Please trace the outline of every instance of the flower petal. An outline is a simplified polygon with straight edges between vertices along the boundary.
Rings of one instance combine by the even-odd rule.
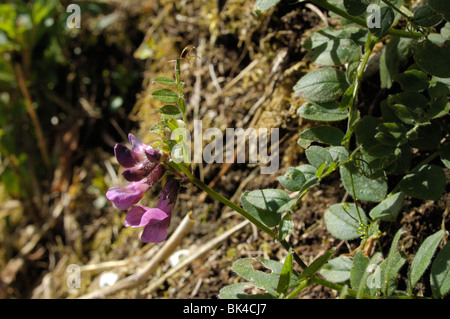
[[[143,142],[135,136],[133,134],[129,133],[128,136],[131,146],[133,152],[142,153],[144,153],[148,145]]]
[[[134,228],[139,227],[144,227],[144,226],[156,224],[168,218],[169,216],[167,213],[157,208],[150,208],[143,206],[135,206],[128,212],[125,221],[125,226],[128,227],[130,226]]]
[[[164,220],[155,224],[151,225],[145,227],[141,237],[141,240],[146,243],[158,243],[164,241],[167,237],[168,234],[167,229],[169,225],[170,219],[168,218]]]
[[[151,187],[160,180],[163,176],[165,172],[165,169],[163,164],[160,163],[156,165],[156,166],[150,173],[147,178],[148,182],[150,186]]]
[[[124,210],[129,208],[141,200],[144,194],[150,187],[146,182],[145,179],[139,182],[132,182],[125,186],[115,187],[109,189],[106,194],[106,197],[114,203],[119,209]]]
[[[154,169],[157,164],[158,163],[152,163],[146,159],[144,159],[146,160],[142,163],[130,168],[125,169],[122,173],[123,177],[128,181],[139,181],[143,179],[145,177]],[[150,178],[149,181],[152,181],[152,178]],[[150,184],[150,188],[151,186],[153,184]]]
[[[149,161],[154,162],[159,162],[161,158],[161,154],[160,151],[150,146],[148,146],[148,147],[145,151],[145,153]]]
[[[164,186],[161,192],[157,207],[166,212],[170,214],[176,202],[180,186],[180,184],[178,180],[172,178],[172,179],[168,180]]]
[[[137,164],[137,160],[136,159],[133,155],[133,153],[129,148],[122,144],[116,144],[114,148],[114,150],[115,156],[119,164],[123,167],[127,168],[135,166]]]

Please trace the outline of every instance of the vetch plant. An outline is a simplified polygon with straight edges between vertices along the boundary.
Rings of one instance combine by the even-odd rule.
[[[317,258],[315,271],[336,286],[317,281],[318,276],[308,281],[300,281],[287,297],[293,297],[310,283],[319,283],[339,291],[342,297],[372,298],[377,297],[414,297],[414,287],[431,263],[431,277],[429,281],[434,297],[443,297],[449,290],[447,243],[433,261],[433,256],[446,234],[443,229],[428,237],[420,247],[412,262],[408,276],[407,291],[397,291],[397,277],[407,258],[398,248],[402,229],[394,237],[388,255],[384,257],[381,251],[369,256],[375,242],[380,242],[382,223],[395,221],[403,206],[405,197],[437,201],[442,197],[447,183],[443,167],[448,168],[448,151],[449,73],[442,64],[447,64],[450,50],[446,44],[449,39],[448,7],[441,1],[431,1],[412,12],[403,6],[401,1],[319,1],[311,2],[327,10],[334,17],[338,17],[343,28],[335,29],[327,27],[314,31],[305,44],[309,58],[318,67],[298,80],[293,88],[295,95],[307,100],[298,110],[298,115],[304,119],[323,122],[320,126],[309,128],[300,133],[298,144],[303,147],[309,164],[289,168],[284,176],[278,177],[281,184],[286,190],[296,193],[297,197],[287,202],[292,214],[300,200],[311,188],[320,183],[332,172],[339,172],[342,185],[353,200],[330,206],[324,216],[327,229],[337,239],[362,241],[359,250],[350,256],[339,256],[322,263]],[[385,42],[379,61],[381,89],[390,89],[395,85],[402,90],[391,90],[370,114],[359,102],[359,94],[364,75],[376,44]],[[254,285],[269,291],[267,287],[254,280],[260,273],[250,266],[235,271]],[[228,297],[250,297],[243,294],[242,285],[226,289]],[[273,7],[279,1],[256,1],[256,8],[262,12]],[[408,24],[404,31],[393,27],[405,20]],[[347,120],[346,131],[333,123]],[[366,214],[363,207],[372,207]]]
[[[155,82],[166,87],[153,91],[152,97],[167,104],[159,109],[163,119],[152,128],[162,138],[152,146],[147,146],[130,135],[131,150],[123,146],[115,146],[116,158],[126,169],[123,175],[131,184],[109,190],[108,197],[121,209],[130,209],[125,222],[127,226],[144,227],[143,241],[160,241],[165,239],[167,226],[180,184],[193,183],[213,198],[233,209],[283,246],[289,254],[283,262],[258,258],[259,262],[271,271],[267,273],[253,268],[253,258],[238,259],[231,269],[247,281],[225,287],[220,292],[220,298],[294,298],[308,286],[316,284],[336,290],[341,298],[406,298],[427,297],[442,298],[450,291],[450,246],[446,242],[447,232],[442,229],[427,237],[413,256],[407,272],[406,290],[399,290],[398,278],[408,259],[400,246],[404,231],[400,228],[389,242],[383,231],[385,225],[396,221],[405,206],[405,198],[437,201],[445,194],[447,181],[444,169],[450,169],[449,112],[450,78],[450,33],[449,12],[444,0],[431,0],[412,12],[399,1],[374,2],[367,0],[338,1],[310,0],[339,19],[342,28],[325,27],[312,33],[304,46],[316,68],[300,78],[293,88],[294,96],[306,100],[297,110],[299,117],[323,124],[301,131],[297,142],[305,151],[307,163],[288,168],[286,173],[278,178],[281,188],[246,191],[241,196],[242,207],[230,201],[200,181],[191,173],[186,109],[180,72],[180,61],[193,58],[189,47],[175,61],[175,79],[160,76]],[[305,263],[287,239],[294,229],[293,215],[308,192],[327,180],[331,174],[339,176],[348,197],[340,203],[329,206],[323,216],[329,234],[340,240],[341,244],[318,257],[310,264]],[[386,96],[369,108],[360,97],[361,86],[369,63],[379,63],[380,88]],[[135,206],[148,188],[161,178],[166,174],[168,178],[156,209]],[[430,274],[427,280],[431,296],[418,296],[415,288],[428,269]],[[359,241],[358,249],[349,254],[337,255],[344,241]],[[254,7],[260,14],[274,7],[280,1],[258,0]],[[250,285],[265,290],[262,294],[250,295],[243,291]],[[373,62],[375,44],[384,44],[378,62]],[[302,271],[294,270],[296,263]],[[390,246],[383,252],[382,246]]]

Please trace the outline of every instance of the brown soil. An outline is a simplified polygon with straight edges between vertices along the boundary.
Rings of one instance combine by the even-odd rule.
[[[224,172],[225,164],[197,165],[194,172],[220,193],[238,203],[242,191],[280,186],[276,178],[288,168],[305,162],[303,151],[296,143],[299,132],[312,123],[302,122],[294,113],[302,101],[292,97],[292,85],[313,66],[304,57],[302,44],[311,30],[324,24],[317,14],[304,6],[283,4],[259,17],[252,13],[252,1],[190,1],[182,6],[176,1],[169,0],[149,1],[111,1],[114,10],[122,14],[122,18],[110,28],[101,31],[108,44],[119,48],[124,35],[132,34],[138,39],[132,51],[123,53],[130,59],[146,56],[131,66],[143,73],[143,86],[138,88],[134,109],[117,121],[123,126],[99,132],[101,137],[96,145],[80,143],[75,153],[76,160],[68,173],[68,187],[50,194],[54,199],[47,215],[40,223],[34,223],[20,204],[8,210],[12,220],[7,228],[3,225],[0,298],[74,298],[98,289],[100,277],[106,271],[115,273],[121,279],[133,274],[163,246],[140,243],[140,230],[123,228],[125,212],[120,212],[105,199],[104,194],[115,182],[124,182],[119,174],[116,180],[119,167],[112,155],[114,142],[124,142],[128,128],[147,141],[152,140],[147,131],[158,119],[155,109],[161,105],[147,97],[155,87],[151,80],[160,75],[172,76],[169,64],[164,67],[165,61],[177,57],[186,46],[196,46],[195,54],[200,57],[182,65],[190,117],[202,118],[204,127],[281,127],[280,171],[273,175],[260,175],[257,165],[233,164]],[[107,298],[217,298],[221,287],[244,280],[230,270],[236,259],[246,257],[262,257],[268,259],[283,260],[287,253],[279,244],[247,225],[209,251],[168,278],[158,288],[148,291],[150,286],[171,269],[167,260],[138,287],[119,291]],[[337,175],[332,175],[306,196],[298,210],[292,214],[296,229],[287,239],[307,264],[340,242],[327,233],[322,216],[328,207],[343,200],[345,193]],[[180,194],[169,231],[173,232],[186,213],[191,211],[197,223],[176,250],[187,249],[191,254],[227,230],[243,221],[241,217],[192,186],[186,186]],[[409,200],[397,222],[381,226],[385,233],[380,242],[387,243],[400,226],[408,231],[401,243],[405,252],[414,253],[424,238],[441,227],[449,228],[448,210],[450,197],[448,193],[438,202],[419,202]],[[72,264],[93,267],[81,273],[81,288],[67,289],[68,267]],[[311,286],[298,297],[320,299],[335,298],[337,293],[321,286]],[[349,253],[357,247],[354,241],[341,246],[339,253]],[[144,201],[152,203],[161,189],[158,185]],[[27,243],[31,243],[30,250],[22,249]],[[117,262],[105,267],[107,261]],[[103,16],[90,18],[101,20]]]

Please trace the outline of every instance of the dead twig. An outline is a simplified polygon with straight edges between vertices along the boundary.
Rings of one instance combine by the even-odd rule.
[[[159,267],[159,264],[170,256],[181,242],[184,237],[190,232],[195,222],[190,212],[184,218],[173,234],[160,250],[156,254],[144,267],[133,274],[119,281],[112,286],[108,286],[84,295],[80,296],[79,299],[93,299],[104,298],[125,289],[136,287],[147,280],[150,275]]]
[[[178,264],[172,268],[157,280],[149,285],[143,292],[144,293],[149,294],[159,287],[163,284],[165,280],[173,275],[184,267],[200,257],[211,250],[234,233],[240,230],[250,222],[246,220],[227,231],[210,241],[206,243],[198,249],[191,255]]]

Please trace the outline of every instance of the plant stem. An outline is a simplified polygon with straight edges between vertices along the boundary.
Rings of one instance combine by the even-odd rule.
[[[389,1],[387,0],[382,0],[382,2],[383,2],[388,6],[395,11],[396,11],[401,15],[405,17],[408,21],[410,21],[412,17],[403,12]]]
[[[240,214],[252,223],[261,230],[268,234],[271,238],[278,240],[283,247],[288,251],[292,248],[288,242],[284,239],[280,240],[278,238],[276,232],[275,232],[266,226],[242,208],[221,195],[198,179],[191,174],[184,164],[177,165],[190,180],[193,184],[197,186],[204,191],[213,198],[217,200],[223,204],[231,208]],[[292,250],[293,257],[302,269],[307,268],[307,266],[296,253]]]
[[[343,286],[338,284],[333,283],[323,279],[317,276],[315,276],[312,280],[313,282],[337,291],[340,292],[343,288]],[[357,294],[357,292],[356,291],[352,289],[348,289],[347,292],[349,295],[356,298]],[[360,297],[367,299],[376,299],[378,298],[365,294],[364,294]]]
[[[24,73],[20,64],[16,63],[14,65],[14,69],[18,85],[23,96],[25,101],[26,107],[35,129],[38,144],[44,164],[49,169],[51,165],[44,134],[37,114],[33,106],[33,102],[31,98],[31,95],[27,86],[25,77]]]
[[[301,282],[300,285],[295,288],[285,299],[292,299],[299,293],[304,289],[313,283],[313,281],[309,280],[305,280]]]
[[[359,91],[363,75],[375,45],[379,39],[377,37],[373,37],[369,32],[366,42],[365,47],[365,52],[362,60],[357,69],[353,85],[353,92],[348,104],[349,112],[347,128],[347,131],[344,137],[345,145],[348,150],[349,147],[349,143],[351,136],[353,133],[354,127],[359,118],[358,109],[357,111],[356,104],[357,96]]]
[[[366,21],[362,18],[349,15],[346,11],[339,8],[329,3],[325,0],[308,0],[311,2],[329,11],[333,12],[346,19],[350,21],[360,25],[364,27],[368,27]],[[419,38],[423,36],[420,32],[407,31],[394,29],[388,29],[386,33],[392,35],[408,38]]]
[[[177,165],[183,172],[191,181],[195,185],[204,191],[213,198],[219,201],[223,204],[231,208],[246,218],[256,226],[263,231],[276,240],[277,237],[275,232],[266,226],[256,219],[246,211],[226,198],[221,195],[211,188],[192,175],[189,171],[183,164]]]

